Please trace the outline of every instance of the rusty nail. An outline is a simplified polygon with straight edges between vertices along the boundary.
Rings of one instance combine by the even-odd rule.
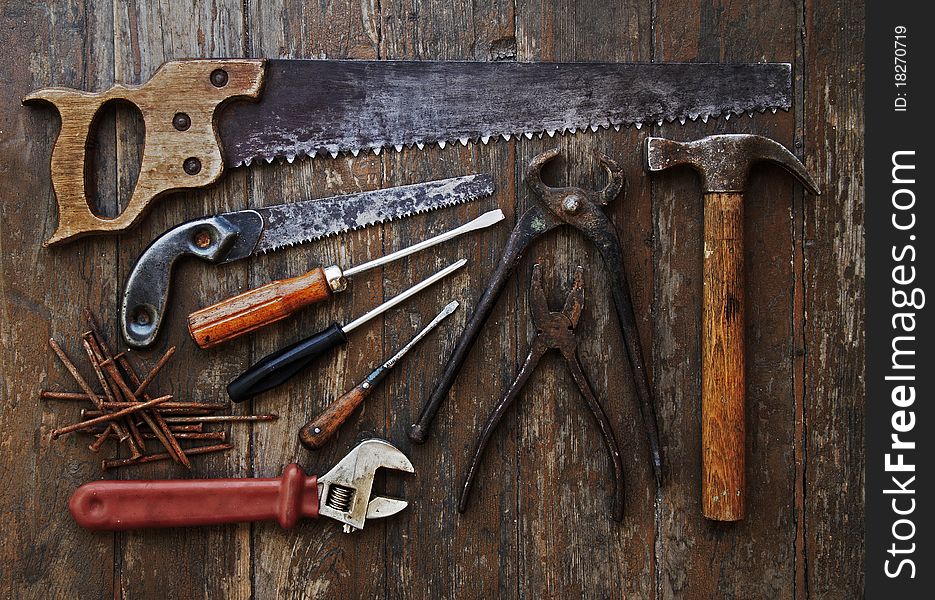
[[[130,458],[118,459],[106,459],[102,461],[102,467],[104,470],[137,464],[161,461],[171,459],[170,453],[161,453],[143,456],[137,459]],[[215,445],[190,448],[185,451],[190,455],[197,455],[225,451],[233,449],[233,444],[224,443]]]
[[[65,427],[53,430],[51,434],[52,439],[56,439],[62,435],[69,433],[100,423],[109,422],[122,417],[159,404],[168,401],[172,397],[167,395],[146,402],[140,403],[116,412],[105,414],[95,418],[85,421],[81,421]]]

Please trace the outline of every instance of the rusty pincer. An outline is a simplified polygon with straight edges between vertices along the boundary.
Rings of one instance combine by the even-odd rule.
[[[618,521],[622,520],[624,507],[623,468],[621,456],[611,424],[603,407],[595,395],[578,357],[575,330],[584,306],[583,268],[579,266],[575,271],[574,282],[561,311],[554,312],[550,311],[542,284],[541,268],[537,263],[533,268],[532,280],[529,293],[532,320],[535,330],[535,336],[530,346],[529,354],[507,393],[498,403],[485,424],[478,441],[463,487],[458,511],[465,512],[473,482],[489,439],[508,408],[515,400],[543,356],[550,350],[557,350],[564,359],[580,392],[595,418],[610,456],[614,479],[614,493],[612,507],[612,517]]]
[[[648,440],[654,474],[658,485],[662,484],[662,459],[654,408],[643,359],[635,317],[623,266],[622,253],[617,234],[603,208],[621,192],[625,182],[622,170],[614,161],[599,152],[597,158],[607,173],[609,181],[602,190],[587,190],[576,187],[552,188],[541,181],[541,168],[561,152],[554,148],[537,156],[527,165],[525,182],[538,201],[520,217],[507,243],[502,257],[442,374],[441,379],[423,408],[418,421],[410,429],[410,439],[420,443],[425,440],[429,427],[499,296],[528,246],[538,237],[566,223],[581,232],[598,250],[609,273],[611,290],[629,361],[633,372],[643,424]]]

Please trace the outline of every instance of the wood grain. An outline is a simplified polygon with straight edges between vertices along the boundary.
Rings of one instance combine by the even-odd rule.
[[[306,273],[282,280],[274,281],[203,308],[190,314],[188,318],[188,331],[200,348],[207,349],[288,317],[307,306],[333,298],[333,293],[323,268],[317,267]]]
[[[739,193],[709,193],[704,195],[703,271],[701,365],[702,512],[706,518],[721,521],[734,521],[742,519],[745,513],[745,429],[744,291],[743,195]]]
[[[795,476],[793,453],[796,446],[793,382],[792,326],[802,315],[794,311],[793,234],[791,213],[795,191],[788,175],[773,167],[762,167],[751,172],[744,195],[745,282],[746,414],[747,513],[744,521],[724,524],[703,519],[701,508],[701,307],[703,276],[703,203],[699,180],[689,169],[652,176],[656,231],[655,366],[663,370],[656,378],[659,418],[663,428],[670,478],[659,504],[659,596],[663,598],[788,598],[795,594],[794,536],[797,516],[792,493]],[[778,0],[756,6],[731,3],[659,3],[656,13],[655,60],[738,60],[756,55],[765,60],[789,60],[795,54],[795,37],[778,25],[796,21],[795,6]],[[794,115],[781,112],[774,115],[711,120],[707,123],[665,124],[653,133],[686,141],[717,133],[757,133],[793,148]]]
[[[7,519],[0,543],[0,597],[342,598],[513,597],[754,598],[850,598],[862,595],[863,336],[862,6],[856,0],[759,3],[571,0],[487,0],[451,5],[412,0],[311,3],[294,0],[139,3],[133,0],[86,0],[76,3],[6,3],[0,41],[23,56],[0,66],[0,342],[0,456],[10,483],[0,493]],[[793,61],[795,76],[794,112],[505,142],[257,165],[229,171],[215,187],[169,195],[138,227],[119,236],[97,236],[43,251],[40,244],[55,228],[56,212],[48,163],[61,123],[47,110],[19,105],[28,92],[53,85],[90,90],[145,83],[166,59],[237,56],[507,60],[656,60]],[[345,322],[458,257],[470,258],[471,268],[367,324],[315,372],[242,408],[281,414],[277,422],[229,428],[232,452],[193,457],[194,477],[274,477],[291,461],[319,475],[339,461],[360,435],[380,435],[399,445],[417,467],[415,476],[381,475],[378,490],[410,500],[408,509],[348,536],[326,521],[307,521],[286,532],[273,524],[91,534],[67,518],[66,500],[78,485],[103,476],[83,437],[48,444],[47,431],[77,419],[78,403],[37,402],[38,389],[73,389],[69,376],[44,346],[54,336],[70,355],[81,355],[82,308],[93,308],[112,337],[123,284],[137,256],[156,235],[181,221],[214,213],[473,173],[492,172],[498,191],[496,198],[427,214],[222,267],[193,262],[178,265],[179,287],[157,348],[128,355],[144,374],[171,344],[179,355],[151,385],[150,393],[208,402],[223,400],[223,386],[252,361],[333,321]],[[777,167],[756,168],[745,195],[745,288],[747,517],[737,524],[708,522],[701,512],[701,367],[703,208],[697,177],[688,170],[648,176],[639,162],[639,141],[649,133],[687,141],[711,133],[758,133],[790,146],[820,180],[822,198],[807,197]],[[558,145],[565,159],[545,172],[546,183],[599,186],[592,151],[600,149],[624,165],[628,190],[606,208],[620,235],[656,403],[668,478],[661,490],[654,488],[629,371],[600,260],[577,232],[561,230],[534,244],[470,356],[425,445],[410,447],[406,434],[497,261],[511,225],[531,200],[520,176],[530,157]],[[626,471],[626,514],[622,525],[607,519],[607,458],[594,425],[561,361],[548,356],[494,435],[468,513],[457,514],[457,495],[476,434],[529,348],[527,285],[532,262],[542,262],[550,303],[561,303],[575,265],[585,266],[586,305],[579,326],[581,360],[617,431]],[[200,350],[185,331],[188,312],[274,280],[296,276],[317,264],[354,264],[428,237],[497,203],[508,216],[504,224],[353,278],[346,293],[218,348]],[[118,215],[132,196],[141,162],[142,118],[109,103],[100,114],[92,144],[94,189],[87,190],[98,215]],[[464,306],[409,354],[324,448],[309,454],[295,432],[418,330],[452,297]],[[107,477],[156,479],[185,476],[181,466],[163,461],[121,468]]]
[[[803,352],[804,369],[802,415],[806,425],[802,446],[804,451],[802,525],[805,543],[804,587],[812,597],[851,598],[864,597],[864,487],[865,373],[864,350],[865,279],[864,176],[864,66],[863,62],[864,4],[825,4],[807,1],[803,13],[805,35],[803,39],[804,107],[801,113],[801,140],[806,167],[815,174],[823,193],[820,198],[804,197],[801,202],[804,301]]]

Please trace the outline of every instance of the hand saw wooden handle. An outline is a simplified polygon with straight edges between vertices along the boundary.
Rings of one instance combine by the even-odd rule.
[[[745,512],[745,403],[743,235],[743,199],[741,193],[707,193],[704,198],[704,235],[702,337],[702,505],[704,517],[715,520],[732,521],[743,519]]]
[[[119,481],[103,480],[84,484],[75,491],[69,502],[69,509],[76,522],[83,527],[96,530],[126,530],[142,528],[198,526],[251,521],[277,520],[283,528],[293,527],[301,517],[317,517],[319,508],[318,484],[316,476],[307,476],[297,464],[290,464],[284,470],[281,477],[264,479],[216,479],[194,480]]]
[[[209,348],[288,317],[303,307],[332,298],[334,292],[343,289],[343,277],[339,268],[335,267],[324,268],[318,267],[306,273],[292,278],[275,281],[191,313],[188,319],[189,332],[199,347]]]
[[[143,215],[153,200],[170,191],[208,186],[217,180],[225,169],[213,117],[219,105],[233,98],[255,98],[259,96],[264,76],[265,60],[236,59],[232,60],[188,60],[167,62],[144,84],[137,86],[116,85],[104,92],[92,93],[64,88],[47,88],[28,95],[22,102],[45,102],[54,106],[61,116],[61,130],[52,152],[51,175],[59,210],[57,231],[44,243],[47,247],[86,234],[122,231],[134,225]],[[102,106],[112,101],[130,102],[140,110],[145,126],[145,138],[140,172],[130,200],[122,213],[113,218],[101,218],[91,211],[85,180],[88,142],[95,119]]]

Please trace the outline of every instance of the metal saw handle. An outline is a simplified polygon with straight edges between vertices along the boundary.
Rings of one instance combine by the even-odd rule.
[[[230,262],[251,255],[263,229],[264,220],[256,211],[246,210],[186,222],[167,231],[154,240],[139,257],[128,278],[122,300],[120,316],[121,332],[127,344],[134,348],[145,348],[153,344],[159,331],[167,305],[173,267],[179,258],[190,255],[215,264]]]
[[[245,478],[237,479],[96,481],[79,486],[69,501],[69,509],[76,522],[87,529],[112,531],[142,528],[183,527],[254,521],[275,520],[284,528],[291,528],[302,517],[316,518],[320,512],[317,476],[307,476],[297,464],[289,464],[279,478]]]
[[[61,118],[61,130],[51,156],[51,176],[58,204],[59,220],[56,232],[43,244],[47,246],[88,234],[121,231],[133,226],[156,198],[171,191],[203,187],[215,182],[225,169],[213,118],[218,106],[233,98],[258,98],[262,87],[265,69],[265,59],[227,59],[222,60],[187,60],[167,62],[160,67],[147,83],[136,86],[115,85],[105,92],[92,93],[66,88],[49,88],[36,91],[24,98],[23,103],[42,102],[55,106]],[[135,105],[141,113],[145,127],[144,149],[136,186],[124,211],[114,218],[101,218],[91,211],[85,181],[88,142],[95,119],[102,106],[112,101],[124,101]]]

